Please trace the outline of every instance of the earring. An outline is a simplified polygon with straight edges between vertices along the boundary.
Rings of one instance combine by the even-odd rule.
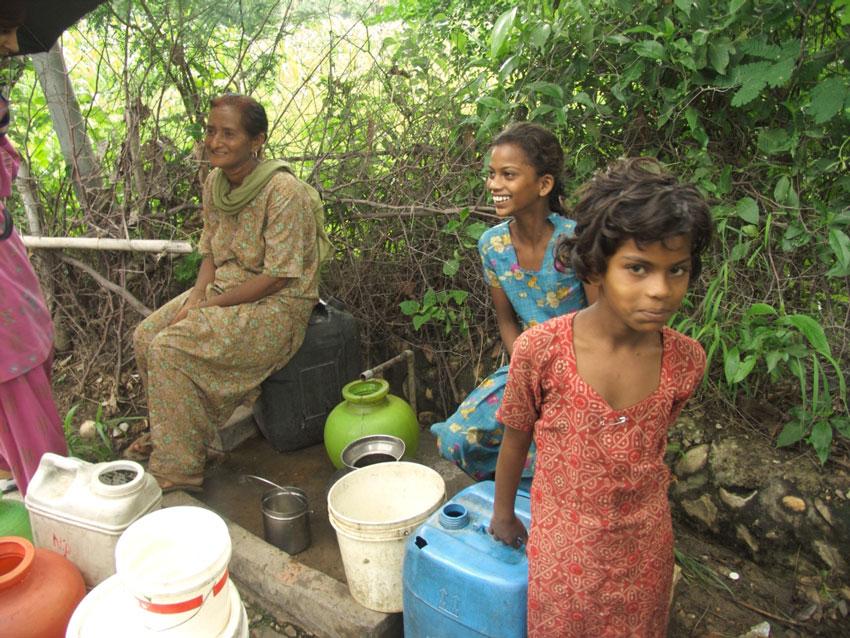
[[[252,153],[252,158],[255,160],[259,159],[258,158],[258,150],[253,150]]]

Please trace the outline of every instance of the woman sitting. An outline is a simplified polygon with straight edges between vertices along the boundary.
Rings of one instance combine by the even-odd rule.
[[[149,441],[137,440],[129,450],[136,455],[150,450],[149,469],[165,492],[175,489],[199,490],[202,484],[208,445],[215,431],[244,399],[252,394],[269,374],[285,365],[302,344],[311,311],[318,299],[319,264],[330,246],[324,233],[321,200],[313,188],[296,178],[283,162],[259,159],[269,129],[265,109],[249,96],[227,95],[213,99],[206,129],[205,146],[212,168],[203,188],[203,228],[199,249],[203,258],[195,286],[161,307],[138,326],[133,337],[137,363],[147,390],[150,428]]]

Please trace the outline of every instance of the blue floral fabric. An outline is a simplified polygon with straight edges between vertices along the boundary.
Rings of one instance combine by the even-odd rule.
[[[483,232],[478,244],[485,278],[491,286],[501,288],[509,299],[523,330],[555,317],[580,309],[587,304],[582,285],[571,269],[563,273],[554,267],[554,250],[559,237],[573,232],[575,222],[553,213],[548,218],[555,228],[539,271],[526,270],[520,267],[511,240],[508,220]],[[460,405],[455,413],[446,421],[432,425],[431,431],[437,438],[441,455],[452,461],[477,480],[493,479],[499,447],[503,434],[503,426],[496,421],[495,414],[503,395],[508,375],[508,366],[504,365],[486,378]],[[524,478],[532,477],[536,451],[532,444],[523,473]]]

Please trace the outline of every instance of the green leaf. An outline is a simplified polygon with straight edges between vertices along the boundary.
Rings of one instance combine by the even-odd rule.
[[[639,56],[657,60],[663,60],[665,57],[665,47],[661,43],[654,40],[642,40],[634,44],[633,48]]]
[[[828,122],[841,111],[848,94],[848,88],[845,79],[833,76],[825,79],[815,86],[811,93],[811,100],[806,110],[814,119],[817,124],[822,124]]]
[[[834,227],[829,229],[829,243],[837,261],[836,267],[840,266],[837,270],[846,272],[850,267],[850,238],[846,233],[839,229]]]
[[[547,23],[540,23],[532,32],[530,38],[531,44],[538,49],[542,50],[548,39],[551,32],[551,26]]]
[[[749,253],[750,247],[748,243],[745,242],[735,243],[730,253],[730,260],[734,262],[740,261],[743,258]]]
[[[789,151],[791,146],[791,139],[788,134],[784,129],[762,129],[759,133],[757,144],[760,150],[769,155]]]
[[[795,444],[801,440],[805,434],[805,429],[803,423],[797,419],[786,424],[777,438],[776,445],[779,447],[783,447]]]
[[[721,75],[725,74],[729,63],[730,53],[735,49],[729,42],[711,42],[708,48],[708,54],[711,65],[714,70]]]
[[[458,305],[462,305],[467,299],[469,294],[468,291],[462,290],[453,290],[449,291],[450,298]]]
[[[486,229],[487,229],[487,225],[483,222],[478,221],[471,224],[464,229],[464,233],[469,237],[477,241],[481,236]]]
[[[423,298],[422,305],[423,310],[427,309],[435,305],[437,301],[437,295],[435,291],[430,287],[426,292]]]
[[[798,329],[805,337],[813,349],[824,356],[831,357],[831,350],[822,326],[814,319],[808,315],[798,314],[793,314],[780,318],[779,323],[783,325],[791,325]]]
[[[739,9],[745,4],[747,0],[730,0],[728,10],[729,15],[733,15],[738,12]]]
[[[813,446],[822,465],[825,463],[829,455],[833,434],[832,429],[827,420],[818,420],[814,425],[808,439],[809,443]]]
[[[430,315],[416,315],[413,319],[413,323],[415,330],[419,330],[423,324],[424,325],[430,318]]]
[[[742,84],[731,100],[731,105],[736,107],[746,105],[758,96],[766,86],[767,82],[765,75],[772,64],[765,62],[760,62],[740,65],[735,68],[735,74],[734,82]]]
[[[401,310],[404,315],[409,316],[413,315],[419,311],[419,302],[412,300],[407,300],[400,303],[399,306]]]
[[[675,5],[683,12],[690,18],[690,12],[693,4],[693,0],[675,0]]]
[[[746,222],[751,224],[758,225],[759,221],[759,210],[758,205],[755,200],[749,197],[743,197],[736,204],[736,212],[737,216]]]
[[[693,43],[698,46],[701,46],[707,43],[710,35],[709,31],[701,28],[693,32],[692,39]]]
[[[494,26],[491,37],[491,57],[494,61],[500,58],[506,44],[507,38],[514,25],[518,9],[516,6],[504,12],[497,20]]]
[[[77,403],[72,405],[68,411],[63,419],[63,426],[66,436],[70,432],[70,428],[72,427],[74,417],[81,404]]]
[[[491,96],[483,96],[478,99],[478,104],[494,110],[500,110],[508,107],[503,101],[502,101],[495,97]]]
[[[755,355],[749,355],[742,361],[737,347],[734,347],[727,352],[724,358],[724,372],[727,384],[732,385],[739,383],[746,378],[755,366],[757,359]]]
[[[751,354],[745,358],[737,369],[731,383],[736,384],[742,382],[753,370],[757,362],[757,355]]]
[[[577,103],[582,104],[592,109],[596,109],[596,105],[587,93],[582,91],[573,96],[573,101]]]
[[[526,89],[530,92],[536,92],[556,98],[561,105],[563,103],[564,95],[563,89],[560,85],[548,82],[540,81],[536,81],[527,85]]]
[[[764,77],[765,81],[770,87],[775,88],[781,87],[788,83],[793,73],[796,63],[796,58],[784,58],[769,67]]]
[[[749,318],[755,316],[771,315],[775,315],[776,311],[773,306],[765,303],[753,303],[747,311],[745,317]]]
[[[785,174],[779,178],[774,189],[774,198],[779,203],[785,203],[787,199],[791,186],[790,179]]]
[[[460,262],[456,259],[448,259],[443,265],[442,271],[444,275],[449,277],[453,277],[458,271],[460,267]]]
[[[761,36],[754,38],[744,39],[739,43],[738,48],[740,53],[767,60],[778,61],[782,53],[782,49],[778,46],[766,43],[765,36]]]
[[[734,94],[730,103],[734,107],[738,107],[746,105],[759,96],[765,85],[764,80],[756,80],[744,83]]]
[[[835,416],[830,419],[830,424],[834,430],[838,431],[843,437],[850,439],[850,418],[841,416]]]
[[[522,61],[520,57],[515,55],[510,55],[501,66],[499,70],[499,78],[503,81],[510,76],[511,73],[519,66]]]
[[[777,364],[785,358],[785,353],[778,351],[768,351],[764,356],[767,367],[769,373],[773,371],[776,368]]]

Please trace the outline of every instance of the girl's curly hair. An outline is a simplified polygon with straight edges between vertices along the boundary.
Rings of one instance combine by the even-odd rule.
[[[559,268],[572,268],[581,281],[589,283],[590,279],[605,273],[609,259],[623,243],[632,238],[639,247],[680,236],[688,236],[691,249],[691,265],[690,278],[693,282],[701,272],[701,255],[710,242],[712,234],[712,220],[707,202],[693,184],[681,183],[656,160],[650,157],[619,159],[603,171],[597,173],[577,191],[578,200],[571,212],[576,224],[574,236],[561,238],[555,250],[556,264]]]

